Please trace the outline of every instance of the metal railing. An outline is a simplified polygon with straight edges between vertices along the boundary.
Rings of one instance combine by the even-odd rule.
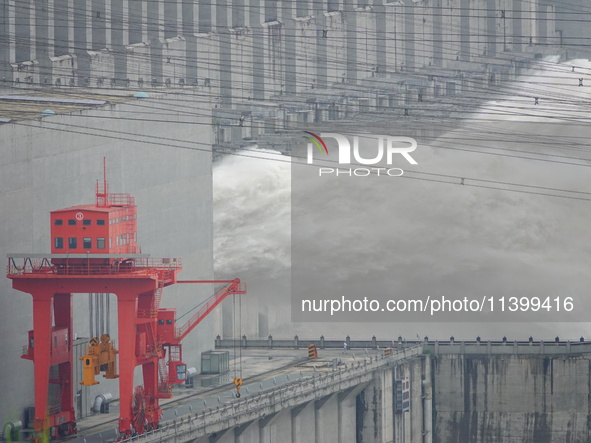
[[[182,260],[178,258],[151,258],[147,257],[125,258],[125,254],[49,254],[45,257],[26,257],[8,256],[7,276],[11,276],[43,274],[52,275],[114,275],[119,274],[142,275],[152,274],[156,271],[163,273],[163,278],[167,279],[171,277],[173,271],[182,269]]]
[[[109,193],[99,192],[97,187],[96,201],[96,205],[100,207],[111,206],[135,206],[135,199],[130,194],[124,193]]]
[[[238,339],[223,339],[217,335],[215,342],[215,349],[226,349],[238,347],[245,349],[297,349],[304,348],[310,344],[314,344],[320,349],[343,349],[345,342],[348,350],[361,349],[372,349],[376,350],[389,348],[398,349],[420,345],[437,353],[456,353],[460,352],[483,353],[512,353],[521,354],[542,353],[587,354],[591,353],[591,340],[582,338],[572,340],[562,340],[557,337],[549,340],[535,340],[531,338],[527,340],[520,340],[502,339],[498,340],[472,339],[428,339],[409,340],[405,339],[381,340],[374,337],[368,340],[346,339],[327,339],[322,336],[318,338],[276,338],[269,336],[265,339],[242,337]]]

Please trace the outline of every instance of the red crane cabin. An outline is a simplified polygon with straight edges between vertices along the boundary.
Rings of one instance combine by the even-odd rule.
[[[127,194],[108,194],[108,198],[102,199],[98,193],[96,205],[80,205],[50,212],[51,224],[51,252],[55,254],[63,254],[67,253],[78,254],[135,254],[139,252],[137,241],[137,208],[132,197]],[[101,259],[93,259],[94,262]]]

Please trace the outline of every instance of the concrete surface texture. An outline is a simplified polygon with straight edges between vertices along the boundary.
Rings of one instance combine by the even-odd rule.
[[[388,72],[410,72],[425,68],[461,69],[463,64],[482,61],[482,57],[501,57],[505,54],[545,53],[547,48],[558,44],[575,55],[586,51],[580,40],[591,37],[581,18],[590,18],[581,0],[569,3],[513,0],[498,2],[490,0],[451,0],[443,4],[437,0],[411,1],[271,1],[251,0],[242,3],[225,0],[187,2],[162,0],[147,3],[118,0],[52,0],[43,8],[37,8],[36,0],[2,1],[0,39],[10,43],[0,47],[0,72],[4,81],[27,85],[105,87],[116,85],[127,86],[205,87],[227,105],[238,99],[264,99],[278,93],[289,94],[311,89],[326,88],[335,83],[355,84],[365,78],[384,75]]]

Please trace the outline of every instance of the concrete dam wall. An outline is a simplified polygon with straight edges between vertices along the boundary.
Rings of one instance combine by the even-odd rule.
[[[331,352],[343,357],[344,365],[337,370],[347,375],[351,370],[370,371],[353,386],[349,385],[336,396],[326,394],[322,377],[329,377],[335,371],[315,374],[318,398],[290,408],[297,418],[297,435],[312,431],[305,440],[285,436],[288,441],[330,441],[328,434],[320,432],[318,423],[326,416],[334,429],[348,429],[337,435],[348,436],[336,441],[354,441],[359,443],[588,443],[591,438],[589,431],[589,411],[591,403],[591,376],[590,367],[591,345],[587,342],[441,342],[435,341],[415,342],[413,349],[397,343],[392,356],[385,356],[383,349],[393,343],[374,341],[351,341],[351,356],[331,349],[339,347],[337,342],[324,341],[325,349],[320,349],[320,355]],[[273,340],[273,346],[284,350],[292,340]],[[226,441],[243,441],[224,430]],[[334,400],[337,406],[325,410],[324,405]],[[226,344],[224,339],[216,343],[219,349]],[[261,420],[257,429],[270,421]],[[257,434],[253,441],[265,441]],[[306,409],[309,404],[315,404],[316,408]],[[258,347],[255,342],[250,341],[250,346]]]
[[[444,355],[434,356],[433,369],[434,391],[435,441],[440,443],[463,442],[517,442],[540,443],[563,442],[588,442],[590,381],[589,356],[558,356],[466,355]]]

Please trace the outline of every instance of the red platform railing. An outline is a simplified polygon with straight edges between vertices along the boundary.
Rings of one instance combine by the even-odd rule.
[[[49,254],[45,257],[36,256],[32,257],[8,257],[7,276],[45,274],[68,275],[117,275],[121,274],[140,275],[152,274],[156,271],[160,273],[163,279],[169,279],[174,271],[182,268],[182,260],[178,258],[153,258],[145,257],[125,258],[117,255],[101,254],[80,254],[76,255],[54,254]]]

